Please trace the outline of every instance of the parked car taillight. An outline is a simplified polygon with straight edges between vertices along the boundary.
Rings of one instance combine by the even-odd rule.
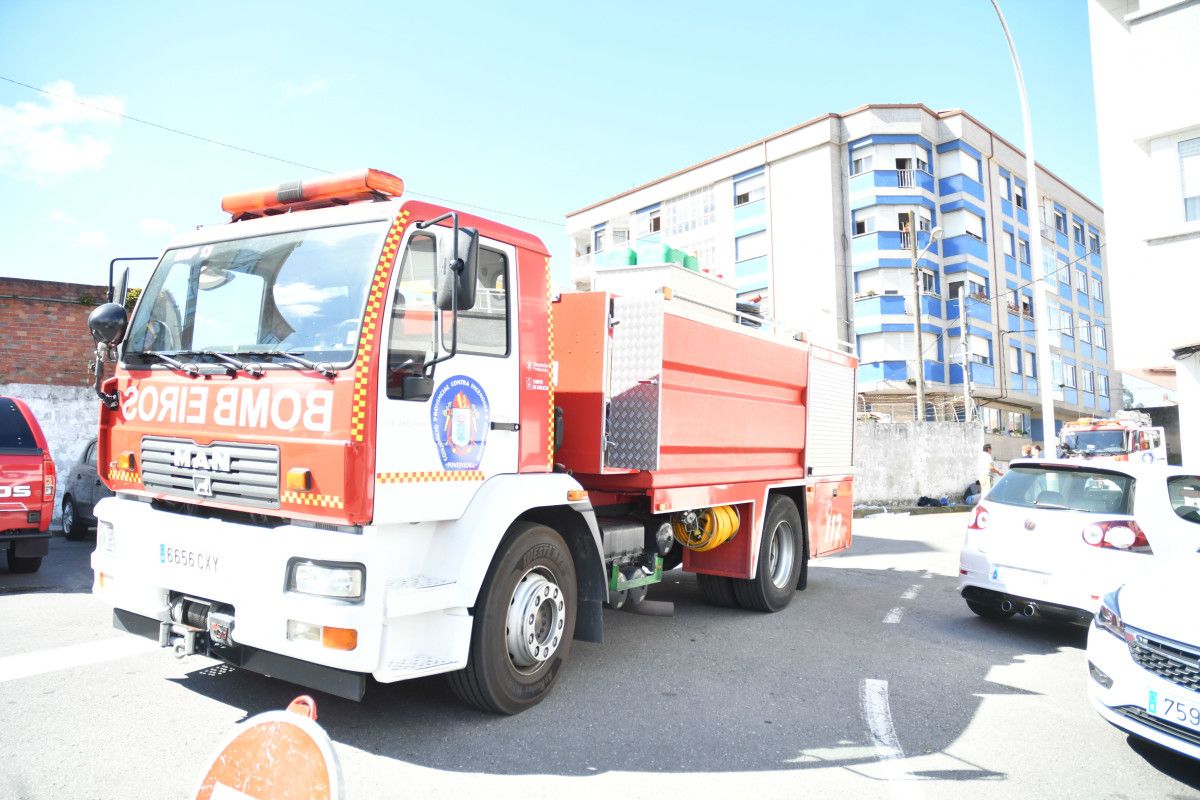
[[[972,517],[968,527],[969,530],[983,530],[987,528],[989,521],[989,511],[984,505],[980,504],[974,508]]]
[[[1144,553],[1151,553],[1152,549],[1144,533],[1134,520],[1112,520],[1090,524],[1083,529],[1081,534],[1084,542],[1092,546]]]
[[[52,460],[48,454],[43,453],[43,493],[44,499],[52,500],[56,491],[56,471]]]

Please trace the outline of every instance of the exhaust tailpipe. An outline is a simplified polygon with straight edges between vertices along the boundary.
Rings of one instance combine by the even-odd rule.
[[[1024,606],[1022,610],[1022,614],[1027,617],[1033,617],[1037,612],[1037,608],[1035,604],[1029,603]]]
[[[1009,599],[1004,599],[1000,604],[1000,610],[1005,613],[1011,612],[1014,610],[1014,606],[1013,602]]]

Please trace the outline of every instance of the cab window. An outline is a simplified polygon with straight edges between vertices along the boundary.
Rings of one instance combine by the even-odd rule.
[[[495,356],[505,356],[509,352],[508,329],[508,289],[509,285],[508,260],[501,251],[480,246],[477,275],[476,302],[473,308],[459,313],[458,334],[458,352]],[[451,314],[442,314],[442,329],[443,347],[448,348],[452,337]]]

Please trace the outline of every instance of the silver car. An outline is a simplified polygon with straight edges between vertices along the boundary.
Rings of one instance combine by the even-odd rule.
[[[66,539],[75,540],[83,539],[95,525],[94,507],[99,500],[114,493],[101,481],[97,468],[97,441],[93,438],[85,447],[81,456],[72,467],[65,483],[61,509],[61,529]]]

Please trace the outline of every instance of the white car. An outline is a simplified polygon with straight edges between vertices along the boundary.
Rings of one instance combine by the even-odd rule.
[[[1200,510],[1189,506],[1180,511],[1172,504],[1169,487],[1196,477],[1180,468],[1111,462],[1101,463],[1043,459],[1018,460],[973,510],[960,554],[960,592],[970,609],[982,617],[1005,620],[1018,612],[1030,617],[1036,614],[1088,624],[1105,594],[1142,573],[1163,555],[1195,551],[1200,545],[1200,525],[1184,516]]]
[[[1194,613],[1200,600],[1200,557],[1191,557],[1139,578],[1106,595],[1089,633],[1087,653],[1089,675],[1088,692],[1090,700],[1102,717],[1118,728],[1200,761],[1200,622]],[[1192,490],[1200,497],[1200,481],[1191,481]]]

